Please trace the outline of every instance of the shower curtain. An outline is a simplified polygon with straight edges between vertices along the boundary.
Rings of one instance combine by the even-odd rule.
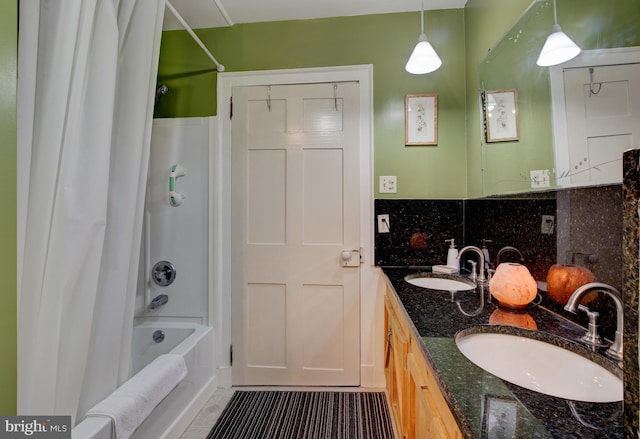
[[[18,104],[18,257],[19,275],[18,320],[18,414],[71,415],[74,426],[88,410],[128,378],[135,295],[155,89],[164,5],[164,0],[32,0],[20,2]]]

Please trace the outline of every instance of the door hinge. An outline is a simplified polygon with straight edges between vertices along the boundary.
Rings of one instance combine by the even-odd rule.
[[[230,351],[229,349],[230,353],[229,351],[230,357],[230,366],[232,366],[233,360],[233,347],[234,346],[230,345]]]
[[[233,115],[233,106],[232,97],[230,97],[230,105],[229,116],[230,120],[232,119]]]

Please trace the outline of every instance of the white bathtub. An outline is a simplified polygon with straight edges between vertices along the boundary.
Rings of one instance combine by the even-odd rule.
[[[187,365],[187,376],[153,411],[131,437],[133,439],[158,439],[179,437],[212,394],[216,387],[215,373],[213,328],[191,323],[173,323],[147,322],[135,326],[133,330],[132,367],[132,376],[159,355],[167,353],[179,354],[183,356]],[[105,418],[92,417],[86,418],[72,430],[72,439],[111,439],[111,421]],[[159,330],[164,332],[164,341],[157,343],[153,341],[153,333]]]

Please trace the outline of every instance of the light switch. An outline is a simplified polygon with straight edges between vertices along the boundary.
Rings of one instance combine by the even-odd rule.
[[[397,193],[397,176],[379,176],[379,193]]]

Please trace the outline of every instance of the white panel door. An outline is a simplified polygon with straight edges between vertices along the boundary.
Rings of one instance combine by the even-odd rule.
[[[627,149],[640,147],[640,64],[628,64],[570,69],[564,70],[567,130],[569,150],[570,169],[559,169],[557,173],[570,175],[571,184],[597,184],[620,183],[622,179],[622,153]]]
[[[233,89],[232,154],[232,299],[233,385],[359,385],[360,373],[359,172],[359,84],[354,83],[240,87]],[[351,251],[351,260],[345,265],[342,255],[344,251]]]

